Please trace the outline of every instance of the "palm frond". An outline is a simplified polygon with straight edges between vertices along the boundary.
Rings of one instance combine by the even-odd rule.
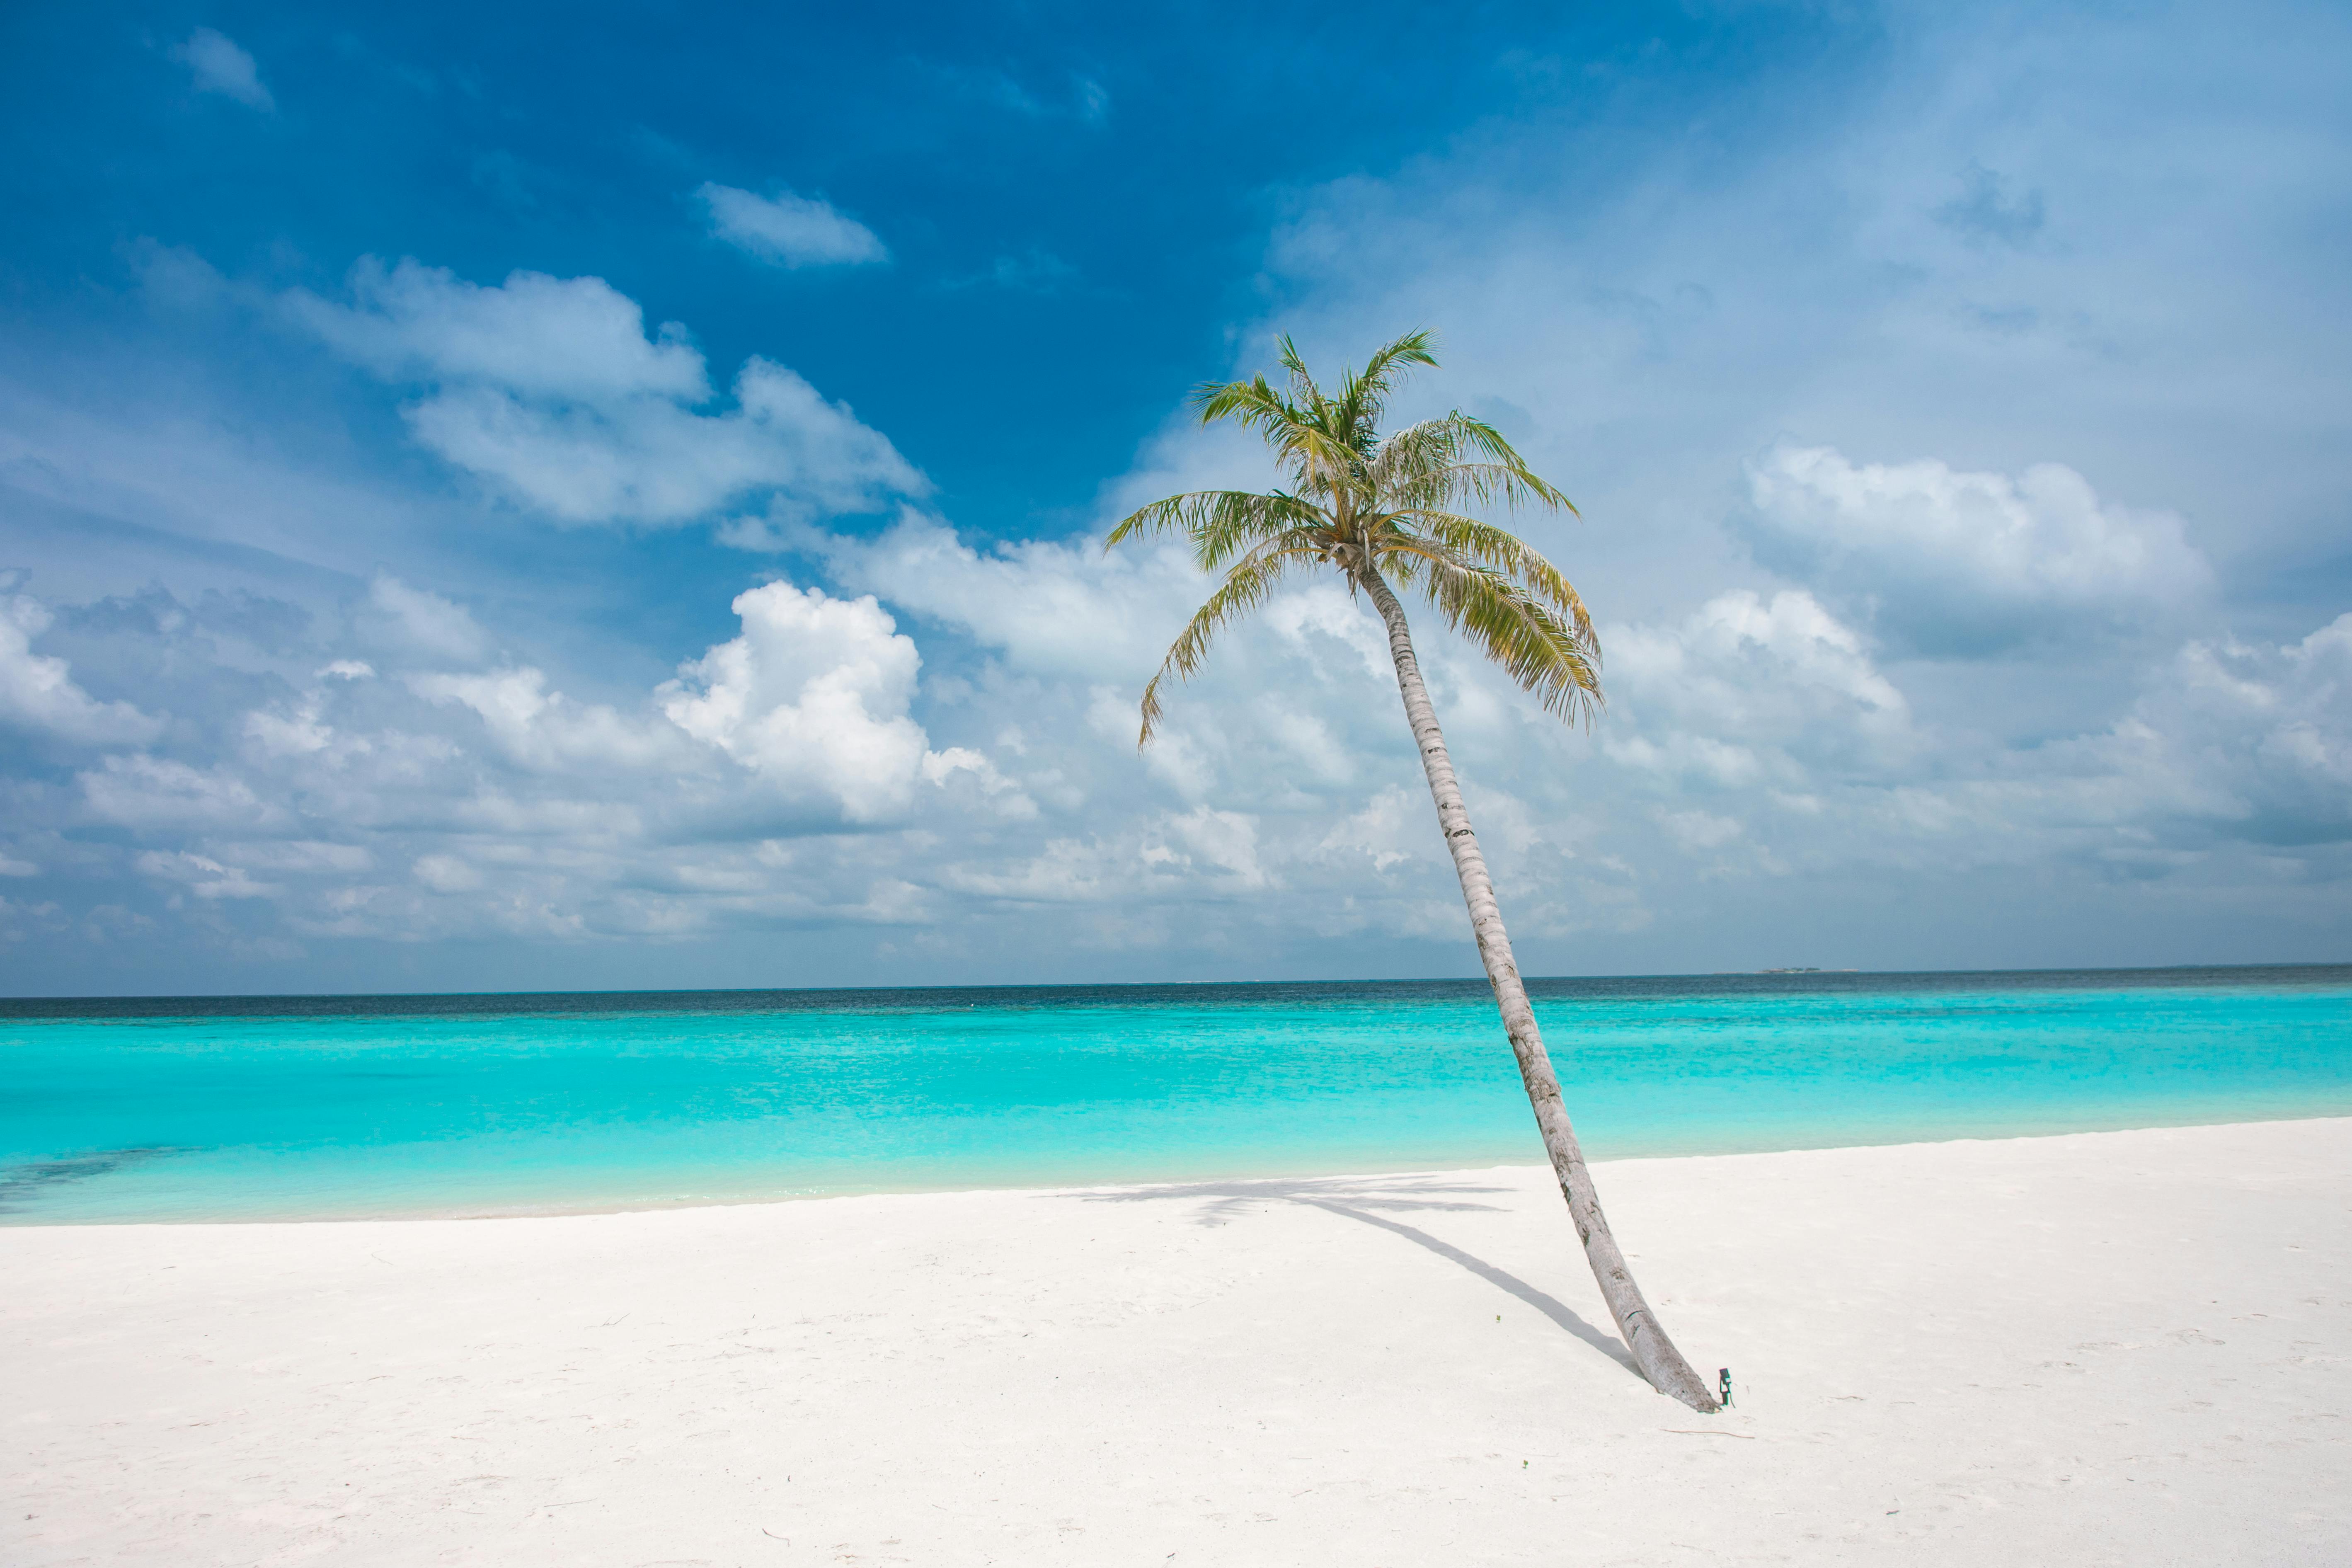
[[[1439,511],[1413,511],[1396,514],[1398,521],[1410,526],[1396,537],[1409,540],[1415,533],[1440,547],[1449,557],[1502,573],[1573,624],[1581,640],[1593,644],[1590,615],[1573,584],[1545,556],[1508,530],[1461,514]]]
[[[1601,702],[1597,650],[1588,631],[1564,620],[1524,588],[1502,574],[1424,547],[1409,552],[1418,557],[1417,571],[1395,574],[1417,586],[1453,627],[1547,710],[1572,722],[1585,721]]]
[[[1284,576],[1318,553],[1320,542],[1303,536],[1293,541],[1269,540],[1235,564],[1212,595],[1193,615],[1146,688],[1141,700],[1139,749],[1148,744],[1163,714],[1160,688],[1172,675],[1179,682],[1187,681],[1201,666],[1218,629],[1262,604],[1276,589]]]
[[[1195,389],[1192,400],[1203,424],[1230,418],[1277,443],[1288,429],[1307,423],[1307,413],[1274,388],[1261,374],[1246,380],[1205,384]]]
[[[1359,455],[1328,428],[1329,408],[1310,383],[1305,384],[1306,399],[1284,397],[1261,374],[1245,381],[1205,384],[1195,390],[1192,400],[1203,425],[1232,418],[1266,440],[1290,476],[1294,488],[1305,494],[1333,495],[1345,487],[1347,471],[1360,461]]]
[[[1313,378],[1292,337],[1286,332],[1277,339],[1277,361],[1289,374],[1292,398],[1303,409],[1320,413],[1327,405],[1327,400]]]
[[[1363,443],[1359,448],[1369,456],[1378,421],[1398,380],[1412,365],[1435,367],[1436,335],[1424,328],[1404,335],[1376,350],[1360,371],[1350,369],[1343,378],[1339,396],[1334,400],[1345,418],[1349,432]]]
[[[1314,527],[1324,520],[1324,514],[1312,505],[1285,494],[1227,490],[1186,492],[1149,504],[1119,521],[1106,539],[1106,551],[1132,537],[1145,537],[1171,532],[1182,535],[1191,543],[1194,559],[1204,570],[1216,571],[1236,552],[1256,542],[1293,530]]]
[[[1577,511],[1566,496],[1533,472],[1506,437],[1491,425],[1456,411],[1441,418],[1423,422],[1389,437],[1371,463],[1371,478],[1395,506],[1450,509],[1467,501],[1481,505],[1538,506]]]

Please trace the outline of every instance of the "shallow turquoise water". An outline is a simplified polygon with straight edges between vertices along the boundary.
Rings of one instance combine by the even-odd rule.
[[[1539,1162],[1541,1150],[1484,985],[1451,983],[617,995],[0,1003],[0,1224],[529,1212],[885,1190]],[[2352,967],[2051,974],[1830,975],[1537,982],[1538,1007],[1582,1136],[1594,1157],[1740,1151],[2352,1113]]]

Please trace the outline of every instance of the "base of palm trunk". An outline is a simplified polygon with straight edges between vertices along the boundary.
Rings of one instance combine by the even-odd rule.
[[[1717,1414],[1722,1407],[1717,1394],[1680,1352],[1648,1306],[1601,1213],[1587,1175],[1581,1182],[1563,1177],[1561,1186],[1596,1279],[1620,1334],[1641,1373],[1655,1390],[1703,1414]]]

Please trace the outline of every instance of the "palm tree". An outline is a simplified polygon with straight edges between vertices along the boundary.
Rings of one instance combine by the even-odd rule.
[[[1171,532],[1185,538],[1199,566],[1223,578],[1175,642],[1142,696],[1140,744],[1148,744],[1162,716],[1161,684],[1194,674],[1218,629],[1262,604],[1292,574],[1328,567],[1370,601],[1384,623],[1404,705],[1483,961],[1543,1140],[1585,1252],[1623,1340],[1652,1386],[1704,1413],[1718,1409],[1717,1399],[1664,1333],[1634,1281],[1601,1210],[1528,1000],[1415,654],[1404,611],[1391,583],[1423,594],[1444,620],[1551,711],[1571,721],[1588,719],[1600,701],[1598,642],[1580,595],[1550,562],[1512,533],[1457,509],[1498,504],[1575,510],[1491,426],[1457,411],[1381,437],[1377,427],[1390,392],[1412,365],[1435,366],[1433,334],[1421,331],[1385,345],[1328,396],[1317,385],[1287,336],[1278,345],[1289,386],[1279,392],[1265,377],[1202,386],[1194,396],[1203,424],[1232,418],[1264,437],[1288,478],[1287,491],[1190,491],[1144,506],[1114,527],[1105,545]]]

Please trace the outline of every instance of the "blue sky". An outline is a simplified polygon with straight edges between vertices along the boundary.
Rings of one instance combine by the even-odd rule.
[[[1423,324],[1447,343],[1398,416],[1466,406],[1499,423],[1585,512],[1526,525],[1582,586],[1602,625],[1612,708],[1590,735],[1559,730],[1428,631],[1436,680],[1528,968],[1558,973],[2340,959],[2352,924],[2352,559],[2345,517],[2352,30],[2335,7],[1718,5],[1590,7],[870,10],[583,8],[16,8],[0,24],[8,229],[0,247],[0,984],[14,993],[905,983],[1471,973],[1475,963],[1368,621],[1334,589],[1285,600],[1179,700],[1168,741],[1139,759],[1126,715],[1201,584],[1171,556],[1103,561],[1088,542],[1126,508],[1171,488],[1265,479],[1246,445],[1181,418],[1191,385],[1261,365],[1282,331],[1329,364]]]

